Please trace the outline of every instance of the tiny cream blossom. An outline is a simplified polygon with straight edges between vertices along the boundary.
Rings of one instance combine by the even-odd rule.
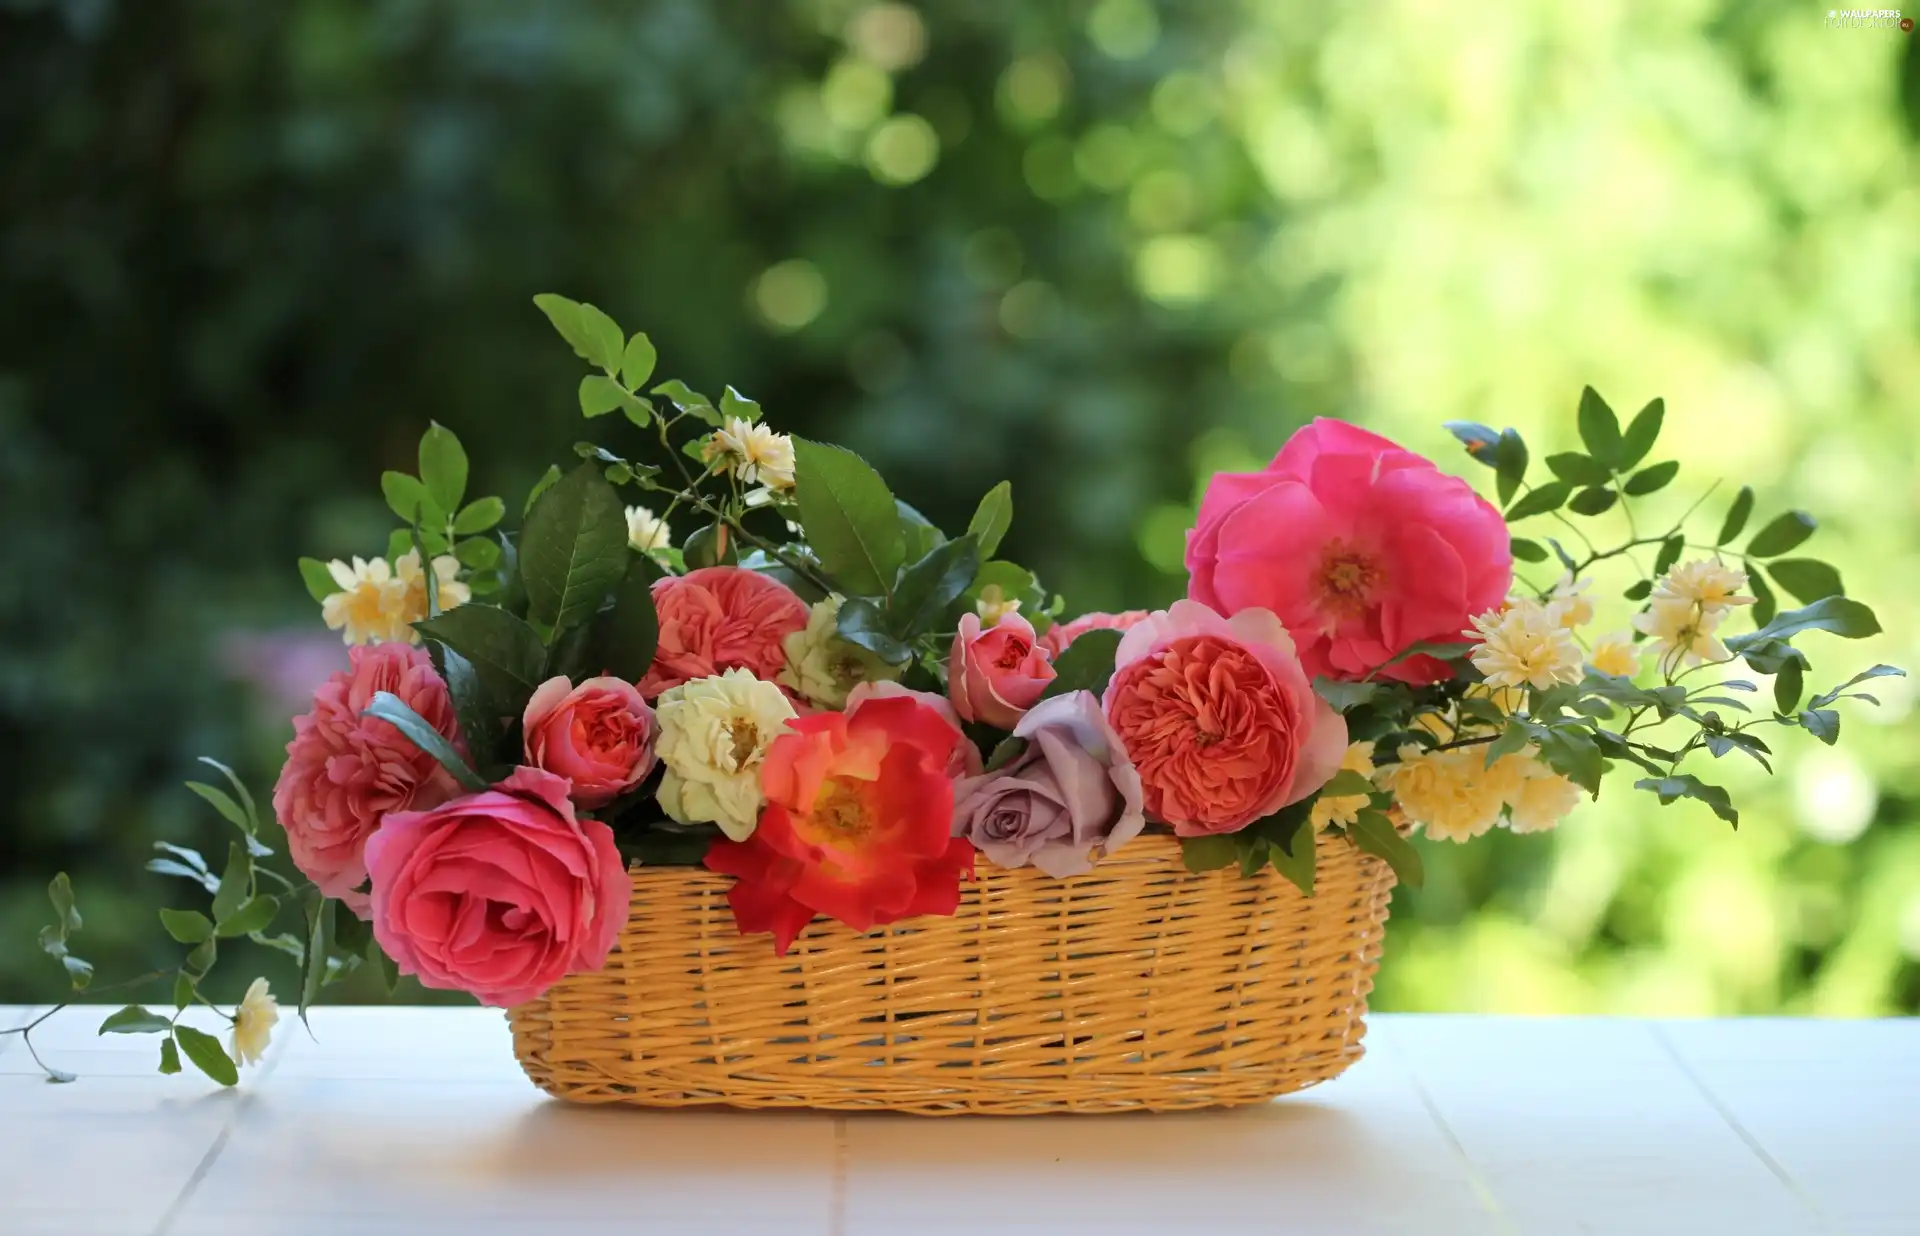
[[[788,490],[794,487],[795,457],[793,443],[789,436],[773,432],[764,422],[751,422],[734,416],[713,432],[702,453],[709,461],[723,458],[735,476],[750,485],[762,484],[774,491]]]
[[[1316,832],[1333,825],[1345,827],[1355,823],[1359,812],[1369,806],[1370,800],[1365,794],[1317,798],[1311,808],[1310,825]],[[1356,772],[1371,779],[1376,771],[1372,759],[1373,743],[1369,740],[1350,743],[1342,759],[1341,770]]]
[[[1727,610],[1675,597],[1654,599],[1647,610],[1633,618],[1632,626],[1653,639],[1662,672],[1670,674],[1681,666],[1724,661],[1732,658],[1729,651],[1714,633]]]
[[[1590,668],[1599,673],[1631,678],[1640,669],[1640,653],[1629,632],[1620,631],[1611,633],[1597,640],[1588,654],[1587,662]]]
[[[896,680],[905,668],[890,666],[872,653],[837,637],[837,620],[844,598],[836,594],[812,605],[806,627],[785,636],[781,644],[787,663],[777,676],[780,683],[796,691],[812,703],[831,709],[843,709],[851,690],[862,682]]]
[[[1491,611],[1474,618],[1471,632],[1480,638],[1469,657],[1491,687],[1533,686],[1537,689],[1579,681],[1582,675],[1583,654],[1570,633],[1544,604],[1529,599],[1517,599],[1501,610]]]
[[[250,984],[235,1011],[230,1047],[234,1060],[240,1065],[257,1065],[263,1057],[269,1044],[272,1031],[279,1019],[278,1003],[270,993],[268,981],[263,977],[257,977]]]
[[[719,675],[693,680],[663,691],[654,705],[660,728],[655,750],[665,770],[656,798],[670,817],[682,823],[712,822],[734,841],[744,841],[754,830],[763,801],[759,772],[770,745],[797,711],[777,685],[759,679],[747,670],[736,668]]]
[[[405,618],[403,605],[405,586],[395,578],[389,565],[383,557],[367,561],[355,556],[350,563],[339,560],[330,561],[327,570],[341,590],[327,596],[322,603],[323,618],[330,629],[341,630],[345,644],[356,645],[387,641],[406,641],[414,635]]]
[[[629,546],[634,550],[642,553],[652,550],[664,550],[671,547],[671,534],[669,526],[663,518],[658,517],[648,508],[641,506],[625,507]]]
[[[1547,610],[1560,625],[1570,629],[1585,625],[1594,618],[1593,601],[1584,594],[1593,581],[1589,578],[1576,579],[1569,573],[1563,573],[1546,602]]]
[[[1022,606],[1019,599],[1006,596],[1001,586],[996,584],[990,584],[981,589],[976,605],[976,610],[984,627],[991,628],[1009,614],[1017,614]]]
[[[393,566],[395,578],[402,587],[400,617],[408,626],[405,638],[412,642],[419,642],[418,633],[412,630],[410,624],[429,617],[425,573],[421,570],[419,551],[411,550],[395,560]],[[439,555],[432,560],[439,608],[443,611],[462,605],[471,599],[471,588],[457,580],[459,562],[451,555]]]
[[[1735,606],[1754,604],[1756,598],[1743,592],[1749,583],[1746,571],[1715,559],[1698,559],[1674,567],[1656,582],[1652,595],[1653,601],[1675,600],[1699,605],[1717,617]]]

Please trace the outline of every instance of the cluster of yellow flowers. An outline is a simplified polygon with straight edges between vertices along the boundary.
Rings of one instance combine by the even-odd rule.
[[[1634,628],[1652,638],[1663,673],[1670,674],[1682,666],[1730,660],[1731,654],[1714,632],[1734,607],[1755,603],[1755,597],[1744,593],[1748,581],[1745,571],[1714,559],[1700,559],[1676,566],[1655,584],[1647,610],[1633,619]]]
[[[412,624],[428,617],[427,583],[418,551],[410,550],[389,565],[384,558],[331,561],[327,569],[340,590],[327,596],[322,603],[323,618],[330,629],[340,630],[347,645],[358,645],[373,642],[418,642],[419,637]],[[451,609],[472,599],[469,587],[457,579],[459,564],[452,555],[439,555],[432,562],[440,609]]]
[[[1385,771],[1384,782],[1405,814],[1422,827],[1429,837],[1462,842],[1483,834],[1502,821],[1515,833],[1549,830],[1574,809],[1581,794],[1579,787],[1540,760],[1535,749],[1504,755],[1488,767],[1483,746],[1428,752],[1413,743],[1401,748],[1401,762]]]

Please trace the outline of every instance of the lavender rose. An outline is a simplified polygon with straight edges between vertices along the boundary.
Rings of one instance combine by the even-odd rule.
[[[1000,867],[1018,867],[1029,863],[1054,878],[1089,872],[1095,861],[1140,833],[1144,823],[1140,778],[1092,692],[1074,691],[1040,702],[1020,719],[1013,734],[1028,741],[1024,751],[1005,766],[985,775],[957,781],[954,834],[965,837]]]

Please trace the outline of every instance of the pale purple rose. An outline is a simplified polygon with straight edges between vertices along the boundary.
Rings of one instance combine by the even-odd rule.
[[[1042,701],[1025,713],[1012,733],[1028,742],[1024,751],[1005,766],[985,775],[960,779],[956,784],[954,835],[966,837],[996,865],[1009,868],[1030,864],[1056,878],[1090,871],[1096,860],[1138,835],[1144,824],[1140,778],[1092,692],[1075,691]]]

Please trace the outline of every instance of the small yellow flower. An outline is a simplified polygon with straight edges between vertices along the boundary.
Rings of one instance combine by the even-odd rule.
[[[1369,806],[1370,799],[1364,795],[1345,795],[1336,797],[1322,797],[1315,800],[1310,815],[1310,826],[1317,832],[1331,825],[1350,826],[1356,821],[1358,813]],[[1376,772],[1372,759],[1373,741],[1362,741],[1349,744],[1342,761],[1341,770],[1354,771],[1371,778]]]
[[[660,729],[655,751],[666,769],[657,796],[661,807],[677,822],[715,822],[731,840],[741,841],[752,835],[763,800],[759,770],[769,747],[797,712],[779,686],[759,679],[745,669],[731,669],[720,675],[694,680],[663,692],[655,704]]]
[[[1613,632],[1597,640],[1588,655],[1588,664],[1595,672],[1631,678],[1640,669],[1640,654],[1628,631]]]
[[[1674,567],[1656,583],[1652,595],[1653,601],[1672,600],[1696,604],[1717,617],[1722,616],[1733,606],[1755,604],[1755,597],[1744,593],[1749,581],[1745,571],[1714,559],[1698,559]]]
[[[665,520],[656,516],[649,508],[638,506],[624,508],[629,536],[629,545],[633,550],[644,553],[650,550],[663,550],[671,547],[671,532]]]
[[[382,557],[369,561],[354,557],[350,564],[337,559],[328,564],[328,571],[341,590],[327,596],[322,603],[323,618],[330,629],[342,631],[344,641],[351,646],[372,642],[406,640],[414,635],[405,619],[403,611],[404,584],[394,578],[392,570]]]
[[[1583,793],[1579,786],[1536,759],[1515,755],[1504,759],[1522,759],[1527,767],[1523,775],[1508,796],[1508,827],[1514,833],[1531,833],[1551,829],[1575,809]]]
[[[1646,611],[1632,618],[1632,626],[1653,639],[1662,673],[1671,674],[1682,665],[1726,661],[1732,654],[1714,634],[1726,610],[1675,597],[1654,599]]]
[[[1401,763],[1388,772],[1388,787],[1405,814],[1432,838],[1461,842],[1489,831],[1496,823],[1505,804],[1498,783],[1504,778],[1487,776],[1483,749],[1476,746],[1441,752],[1424,752],[1415,744],[1401,747]]]
[[[713,433],[703,450],[704,456],[710,461],[724,457],[735,476],[750,485],[761,484],[776,491],[793,489],[796,464],[793,443],[789,436],[773,432],[764,422],[751,422],[734,416]]]
[[[1469,656],[1491,687],[1515,687],[1527,684],[1541,690],[1558,683],[1578,682],[1582,676],[1583,654],[1571,634],[1544,604],[1519,598],[1500,611],[1491,611],[1472,619],[1472,629],[1481,639]]]
[[[1007,615],[1019,613],[1021,603],[1019,599],[1007,597],[1000,585],[990,584],[982,588],[976,604],[976,610],[984,627],[991,628]]]
[[[806,627],[783,638],[782,646],[787,663],[778,676],[779,682],[796,690],[813,703],[836,710],[844,707],[850,691],[861,682],[897,680],[904,667],[891,666],[872,653],[837,637],[837,616],[845,598],[833,595],[811,607]]]
[[[263,1057],[269,1044],[272,1031],[279,1019],[278,1003],[270,993],[268,981],[262,976],[252,981],[235,1011],[230,1047],[235,1062],[242,1065],[257,1065]]]
[[[428,617],[428,601],[425,574],[421,568],[418,550],[410,550],[393,563],[394,576],[403,588],[400,603],[400,620],[409,625],[404,638],[418,643],[418,633],[412,630],[410,624]],[[442,611],[457,607],[471,599],[471,588],[456,579],[460,563],[451,555],[439,555],[432,560],[439,606]]]
[[[1594,608],[1591,599],[1584,595],[1592,582],[1590,578],[1575,579],[1569,571],[1563,574],[1546,602],[1548,612],[1563,628],[1573,629],[1591,622],[1594,616]]]

